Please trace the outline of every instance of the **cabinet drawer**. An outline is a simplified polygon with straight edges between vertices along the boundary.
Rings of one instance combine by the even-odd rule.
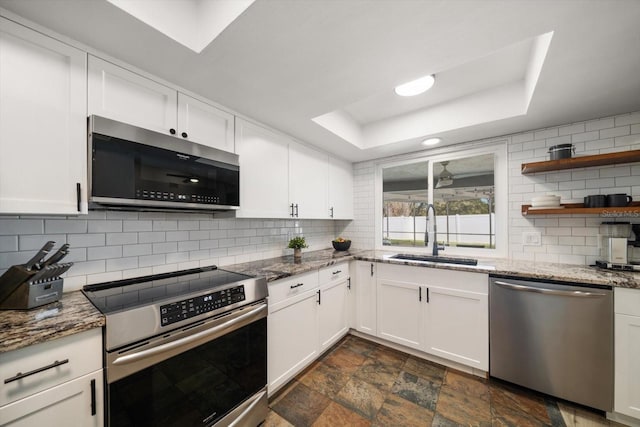
[[[0,380],[2,384],[0,395],[0,407],[7,404],[71,380],[102,368],[102,331],[100,327],[94,329],[63,338],[0,354]],[[6,383],[4,382],[21,375],[28,374],[22,378]]]
[[[334,265],[319,270],[319,284],[325,284],[330,282],[339,281],[349,277],[349,263],[347,262]]]
[[[629,289],[616,287],[614,290],[614,309],[615,313],[636,316],[640,316],[640,289]]]
[[[293,277],[276,281],[269,284],[269,304],[274,304],[312,289],[318,287],[318,272],[316,271],[307,273],[293,276]]]

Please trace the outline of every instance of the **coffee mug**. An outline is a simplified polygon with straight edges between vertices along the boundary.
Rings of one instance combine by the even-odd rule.
[[[606,196],[604,195],[590,195],[584,197],[584,207],[586,208],[590,208],[605,207],[606,205]]]
[[[632,197],[627,195],[628,194],[620,193],[618,194],[610,194],[606,196],[606,206],[611,207],[622,207],[627,206],[633,201]]]

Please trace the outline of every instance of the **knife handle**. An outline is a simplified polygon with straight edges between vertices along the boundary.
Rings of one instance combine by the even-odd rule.
[[[68,250],[69,248],[69,244],[65,244],[59,248],[57,252],[50,256],[42,265],[42,267],[45,267],[58,262],[64,258],[69,252]]]
[[[26,270],[31,270],[35,266],[46,256],[56,243],[53,241],[48,241],[39,251],[36,255],[29,260],[25,265]]]

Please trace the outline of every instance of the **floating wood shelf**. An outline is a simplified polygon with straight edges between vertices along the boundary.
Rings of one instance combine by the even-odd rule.
[[[521,174],[527,174],[570,169],[597,166],[610,165],[628,163],[640,162],[640,150],[630,150],[628,151],[584,156],[564,159],[527,163],[521,164]]]
[[[561,208],[546,208],[542,209],[538,208],[532,208],[531,205],[522,205],[521,211],[523,216],[532,215],[540,215],[557,214],[561,215],[572,214],[593,214],[605,216],[610,216],[614,217],[619,216],[640,216],[640,202],[632,202],[629,206],[623,207],[611,207],[585,208],[582,203],[573,203],[561,204]]]

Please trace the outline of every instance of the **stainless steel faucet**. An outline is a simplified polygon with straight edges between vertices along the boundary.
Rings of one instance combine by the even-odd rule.
[[[426,214],[428,219],[429,211],[433,209],[433,240],[432,245],[433,243],[432,255],[434,256],[438,256],[438,251],[441,250],[445,250],[444,246],[438,246],[437,241],[437,216],[435,208],[436,207],[432,204],[428,204]]]

